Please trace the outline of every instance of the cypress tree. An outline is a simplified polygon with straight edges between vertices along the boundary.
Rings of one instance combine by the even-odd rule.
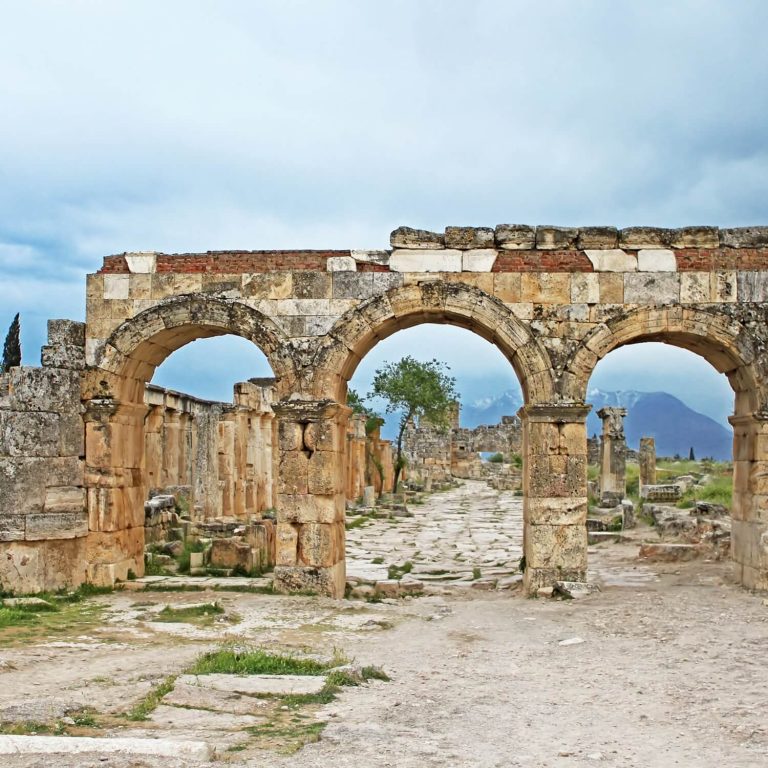
[[[20,324],[19,319],[19,315],[17,312],[9,328],[5,341],[3,352],[2,363],[0,363],[0,373],[6,373],[10,368],[20,366],[21,364]]]

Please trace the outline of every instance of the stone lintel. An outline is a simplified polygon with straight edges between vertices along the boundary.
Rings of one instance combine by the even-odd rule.
[[[521,420],[531,423],[584,423],[592,406],[584,403],[555,403],[553,404],[532,404],[524,406],[517,412]]]

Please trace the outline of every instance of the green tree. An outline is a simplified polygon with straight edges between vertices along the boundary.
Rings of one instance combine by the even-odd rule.
[[[5,341],[3,352],[2,362],[0,362],[0,373],[6,373],[10,368],[20,366],[21,362],[20,327],[19,315],[17,312],[9,328]]]
[[[408,355],[395,363],[387,363],[375,373],[372,390],[372,394],[386,400],[386,413],[401,412],[397,437],[393,488],[397,491],[399,478],[406,461],[402,453],[402,439],[407,424],[413,419],[425,419],[437,427],[448,427],[451,409],[457,398],[454,386],[456,380],[445,373],[448,369],[446,365],[436,360],[421,363]]]
[[[689,456],[689,461],[695,461],[695,455],[694,448],[692,447],[690,447]]]

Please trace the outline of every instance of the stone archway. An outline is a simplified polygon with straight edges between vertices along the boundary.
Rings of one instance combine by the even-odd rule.
[[[274,322],[246,304],[220,299],[189,295],[178,297],[143,311],[119,325],[95,354],[95,367],[85,376],[83,391],[85,431],[85,482],[89,520],[87,548],[88,580],[96,584],[111,584],[117,579],[125,579],[130,571],[138,575],[144,572],[144,501],[147,491],[144,469],[144,420],[147,410],[144,400],[144,390],[156,367],[170,354],[195,339],[231,334],[250,340],[264,352],[280,387],[291,387],[296,378],[289,345]]]
[[[314,589],[336,595],[342,594],[344,579],[344,499],[340,491],[346,421],[350,410],[344,406],[348,381],[364,355],[382,339],[402,329],[427,322],[449,324],[467,328],[499,347],[520,379],[526,404],[522,410],[524,465],[524,540],[526,589],[531,593],[556,578],[584,580],[586,569],[586,405],[557,402],[550,356],[528,327],[504,303],[475,287],[458,283],[427,281],[395,288],[365,302],[341,317],[329,332],[306,373],[307,386],[316,399],[312,402],[284,403],[279,409],[282,461],[292,463],[280,475],[302,478],[301,490],[284,496],[280,508],[293,511],[279,514],[276,583],[282,589]],[[312,442],[317,434],[325,435],[324,449],[306,442],[308,433]]]
[[[589,379],[597,363],[611,351],[621,346],[649,341],[660,341],[689,350],[703,357],[717,370],[727,376],[735,395],[734,415],[729,419],[734,429],[733,462],[732,542],[731,551],[739,581],[749,588],[767,589],[768,547],[768,416],[766,410],[766,379],[758,344],[745,324],[739,318],[721,313],[681,307],[644,307],[635,309],[612,321],[605,322],[586,337],[565,366],[566,375],[561,379],[562,396],[577,399],[585,397]]]

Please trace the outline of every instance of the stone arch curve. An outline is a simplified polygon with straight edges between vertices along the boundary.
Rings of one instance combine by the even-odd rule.
[[[527,324],[522,321],[502,302],[478,288],[461,283],[424,282],[395,288],[372,298],[344,314],[328,332],[329,342],[315,356],[312,390],[315,397],[345,401],[347,383],[364,356],[380,341],[400,330],[428,322],[449,324],[471,330],[497,346],[513,367],[522,387],[525,402],[549,402],[553,398],[554,388],[550,358]]]
[[[109,336],[95,362],[99,369],[129,381],[149,381],[158,365],[173,352],[195,339],[231,334],[250,340],[265,354],[275,376],[278,392],[290,388],[295,380],[295,365],[291,355],[289,342],[277,325],[262,313],[241,302],[191,294],[183,295],[149,308],[126,320]]]
[[[639,307],[603,323],[587,335],[568,361],[560,384],[561,394],[565,399],[580,401],[585,399],[589,380],[597,363],[614,349],[630,344],[652,341],[660,341],[686,349],[705,358],[715,369],[727,376],[736,396],[736,413],[761,411],[765,406],[764,388],[754,364],[758,361],[754,342],[747,328],[737,319],[726,314],[676,306],[665,307]]]

